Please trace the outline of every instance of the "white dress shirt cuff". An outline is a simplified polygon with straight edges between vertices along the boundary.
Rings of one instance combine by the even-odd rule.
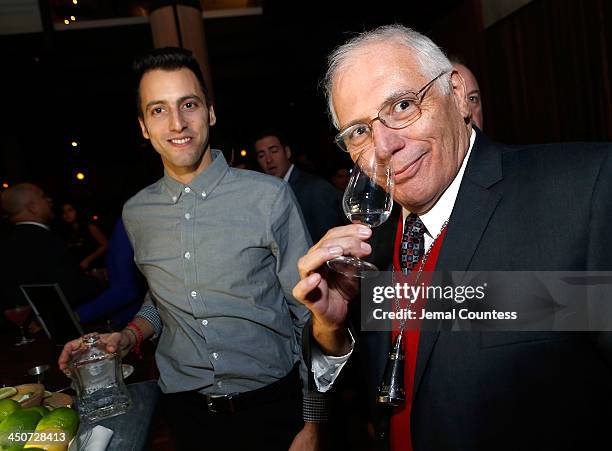
[[[355,342],[354,337],[349,329],[349,333],[351,341],[351,349],[346,355],[340,356],[330,356],[323,354],[323,353],[318,346],[314,345],[311,352],[312,364],[311,372],[313,372],[315,384],[319,392],[324,393],[328,391],[333,385],[337,377],[352,354]]]

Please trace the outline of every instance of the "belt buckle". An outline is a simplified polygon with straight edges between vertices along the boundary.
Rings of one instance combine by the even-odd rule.
[[[231,414],[235,413],[235,408],[232,394],[228,394],[224,395],[206,395],[206,403],[208,411],[215,414],[227,413]]]

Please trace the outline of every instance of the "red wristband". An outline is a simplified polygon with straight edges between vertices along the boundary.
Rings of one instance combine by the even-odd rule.
[[[140,349],[140,345],[144,339],[144,335],[142,331],[139,326],[135,323],[134,322],[130,322],[126,325],[126,329],[130,329],[135,332],[136,336],[136,343],[133,349],[134,353],[141,359],[142,358],[142,354]]]

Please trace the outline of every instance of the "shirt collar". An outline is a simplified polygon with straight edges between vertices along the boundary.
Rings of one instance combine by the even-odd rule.
[[[283,178],[286,182],[289,182],[289,179],[292,173],[294,168],[294,164],[291,164],[291,165],[286,173]]]
[[[45,229],[45,230],[50,231],[50,227],[44,224],[38,222],[32,221],[22,221],[20,222],[16,222],[15,225],[35,225]]]
[[[433,238],[437,237],[441,231],[444,224],[449,218],[452,212],[469,158],[475,141],[476,133],[472,128],[470,139],[469,147],[461,165],[460,169],[454,179],[433,207],[426,213],[419,216],[426,228],[426,234]],[[404,208],[402,209],[403,223],[410,212]]]
[[[203,197],[207,197],[215,188],[220,182],[229,169],[229,167],[221,151],[216,149],[211,149],[212,163],[192,180],[189,184],[183,184],[170,176],[164,170],[163,185],[170,197],[172,202],[175,204],[184,192],[193,191]]]

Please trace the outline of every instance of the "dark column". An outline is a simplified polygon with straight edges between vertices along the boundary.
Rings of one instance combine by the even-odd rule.
[[[208,89],[210,101],[214,103],[214,93],[205,36],[201,9],[198,0],[188,0],[166,1],[161,0],[156,2],[150,11],[150,21],[154,44],[155,48],[168,46],[181,47],[193,52],[201,67]]]

